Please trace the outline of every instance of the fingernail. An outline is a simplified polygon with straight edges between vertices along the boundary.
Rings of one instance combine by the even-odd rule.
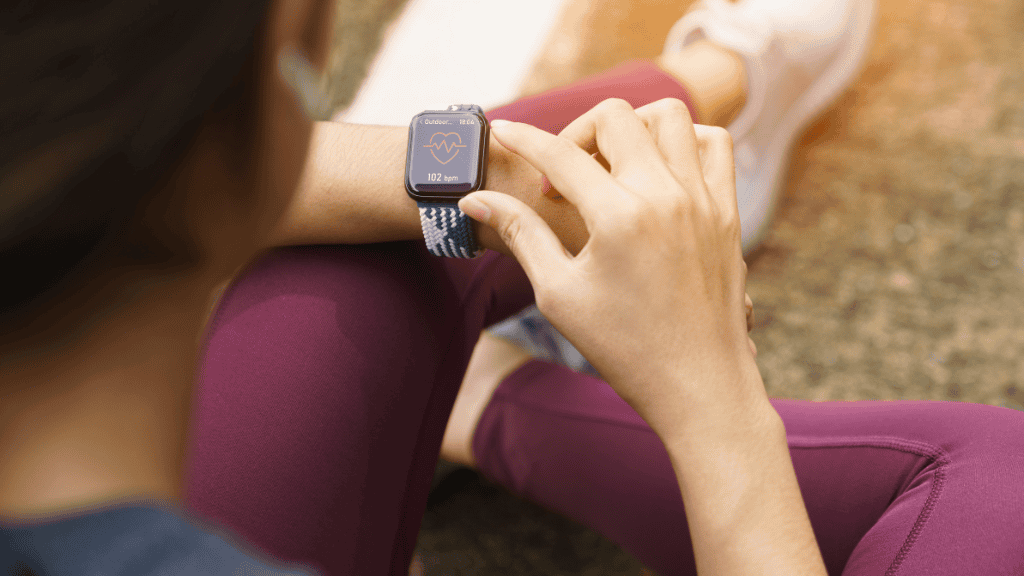
[[[482,223],[486,223],[490,216],[490,209],[484,204],[475,198],[467,196],[457,203],[462,211],[472,218]]]
[[[492,130],[496,130],[500,131],[512,123],[509,120],[497,119],[494,120],[490,121],[490,126]]]

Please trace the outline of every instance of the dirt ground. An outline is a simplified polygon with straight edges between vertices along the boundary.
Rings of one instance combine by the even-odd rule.
[[[815,400],[906,399],[974,402],[1024,410],[1024,5],[1017,0],[881,1],[880,19],[866,69],[852,88],[805,133],[792,158],[783,198],[763,247],[749,259],[748,290],[755,304],[758,359],[769,396]],[[418,542],[429,574],[500,574],[591,575],[638,574],[641,563],[598,534],[524,501],[467,470],[452,476],[434,493]],[[628,59],[658,55],[670,26],[684,13],[689,2],[658,0],[571,0],[522,94],[527,96],[596,72]]]

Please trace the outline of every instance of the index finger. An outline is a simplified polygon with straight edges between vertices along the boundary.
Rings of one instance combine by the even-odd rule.
[[[564,199],[552,185],[547,176],[542,174],[541,193],[552,200],[560,200]],[[610,166],[607,161],[599,152],[594,152],[590,154],[607,171],[611,171]],[[587,152],[591,152],[591,150],[586,150]],[[594,147],[596,150],[596,143]]]
[[[643,118],[627,101],[616,98],[610,98],[603,101],[573,121],[558,134],[572,141],[588,153],[598,153],[605,158],[613,175],[617,176],[635,171],[648,171],[666,168],[664,158]]]
[[[733,216],[738,219],[738,204],[735,181],[735,170],[732,138],[724,128],[700,125],[694,125],[699,153],[699,158],[706,187],[707,193],[718,206],[722,214]]]
[[[522,157],[548,179],[553,187],[576,207],[592,234],[599,220],[608,216],[608,207],[619,204],[631,194],[590,155],[567,138],[560,137],[525,123],[496,121],[491,123],[491,134],[505,147]]]

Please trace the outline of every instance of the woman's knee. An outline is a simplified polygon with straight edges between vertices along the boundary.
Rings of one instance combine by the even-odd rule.
[[[997,459],[1017,462],[1016,472],[1018,476],[1024,465],[1024,412],[990,405],[952,402],[943,402],[945,410],[943,424],[949,436],[947,440],[950,452],[959,450],[970,454],[989,453],[994,455]]]

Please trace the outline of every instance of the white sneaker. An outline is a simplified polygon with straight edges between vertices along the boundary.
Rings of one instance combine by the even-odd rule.
[[[804,127],[846,89],[858,73],[869,48],[874,25],[877,0],[742,0],[734,5],[721,0],[704,0],[673,26],[667,38],[665,53],[672,53],[703,37],[740,54],[745,61],[748,78],[747,104],[728,129],[733,138],[744,255],[750,253],[765,236],[782,189],[782,179],[793,143]],[[548,322],[534,305],[487,330],[492,334],[513,341],[539,357],[594,376],[601,377],[587,360]]]
[[[747,104],[727,129],[733,138],[739,212],[741,219],[743,253],[750,253],[764,238],[782,190],[782,179],[793,143],[809,122],[824,110],[848,87],[859,72],[869,48],[875,22],[876,0],[742,0],[735,4],[720,0],[703,0],[673,26],[667,38],[664,53],[674,53],[698,39],[705,38],[740,55],[745,61],[748,80]]]

